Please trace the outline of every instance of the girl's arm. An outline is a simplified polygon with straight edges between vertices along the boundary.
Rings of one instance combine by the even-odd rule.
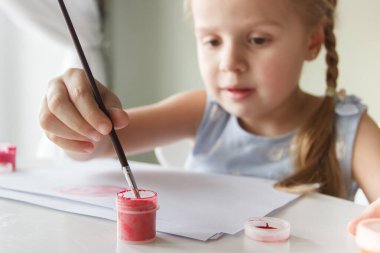
[[[185,138],[193,139],[201,122],[205,108],[206,100],[206,92],[201,90],[179,93],[157,103],[141,107],[131,109],[127,111],[129,118],[129,123],[127,127],[117,131],[118,135],[127,154],[133,154],[154,149],[155,147],[164,145]],[[107,149],[112,152],[105,155],[109,156],[113,154],[112,148]],[[112,146],[109,142],[107,146]]]
[[[363,191],[370,202],[372,202],[380,197],[380,130],[377,124],[365,113],[360,121],[353,154],[353,177],[358,182],[359,186]]]

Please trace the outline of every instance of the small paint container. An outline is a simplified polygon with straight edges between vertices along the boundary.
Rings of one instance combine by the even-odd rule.
[[[247,237],[256,241],[270,243],[277,243],[284,242],[288,240],[290,236],[290,223],[282,219],[269,217],[257,217],[255,218],[251,218],[246,221],[245,226],[245,234]]]
[[[356,242],[361,251],[359,252],[364,253],[380,253],[380,221],[379,217],[374,219],[366,219],[361,221],[357,226],[356,238]]]
[[[2,143],[0,143],[0,173],[4,173],[15,172],[16,170],[16,146],[14,145]]]
[[[156,212],[158,209],[157,199],[158,195],[155,191],[139,189],[140,198],[135,198],[133,192],[130,190],[126,190],[122,191],[117,194],[117,229],[118,239],[130,244],[145,244],[154,241],[156,237]]]

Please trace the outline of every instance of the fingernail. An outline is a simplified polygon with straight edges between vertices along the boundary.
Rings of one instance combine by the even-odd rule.
[[[107,135],[109,132],[109,126],[108,128],[107,124],[103,124],[105,123],[101,124],[98,126],[98,131],[104,135]]]
[[[92,140],[97,142],[101,140],[101,135],[96,131],[94,131],[90,133],[89,138]]]

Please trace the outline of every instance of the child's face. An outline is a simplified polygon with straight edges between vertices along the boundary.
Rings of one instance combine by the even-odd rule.
[[[303,24],[301,19],[293,11],[290,4],[285,0],[191,0],[192,12],[197,43],[199,65],[202,77],[207,89],[222,106],[233,115],[244,118],[255,118],[275,112],[290,101],[297,88],[303,62],[310,57],[310,33]]]

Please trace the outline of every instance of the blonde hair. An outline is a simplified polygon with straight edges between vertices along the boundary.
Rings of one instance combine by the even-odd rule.
[[[277,183],[277,186],[290,188],[301,184],[320,183],[320,192],[339,197],[347,197],[344,188],[344,183],[342,174],[336,154],[336,137],[335,114],[335,100],[334,96],[325,96],[320,106],[300,129],[293,142],[295,148],[294,157],[295,173],[287,178]],[[326,59],[327,67],[326,78],[327,90],[336,90],[338,74],[338,56],[336,50],[336,39],[333,31],[335,23],[334,14],[337,2],[336,0],[292,0],[292,2],[305,22],[312,26],[318,25],[325,18],[324,35],[324,45],[326,49]]]
[[[335,115],[335,100],[334,96],[325,96],[320,107],[312,114],[303,126],[299,130],[293,141],[293,150],[295,173],[276,184],[277,187],[290,189],[293,187],[305,184],[319,183],[320,187],[319,191],[323,193],[339,197],[346,197],[343,178],[337,157],[335,148],[336,138]],[[326,61],[327,65],[326,78],[327,87],[329,91],[336,90],[338,74],[338,55],[336,51],[336,41],[334,33],[335,18],[334,14],[337,3],[337,0],[288,0],[291,6],[307,25],[311,27],[315,27],[324,21],[324,45],[326,49]],[[191,15],[191,0],[184,0],[184,7],[187,14]]]

